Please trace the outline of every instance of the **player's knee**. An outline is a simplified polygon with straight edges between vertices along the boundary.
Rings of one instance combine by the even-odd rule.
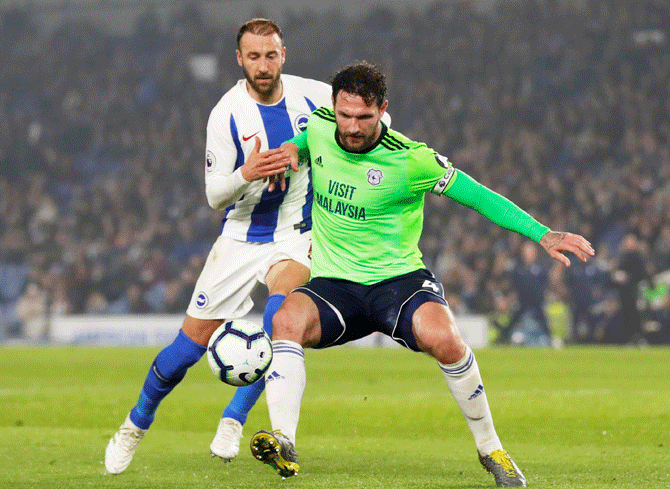
[[[437,359],[440,363],[447,364],[455,363],[462,358],[466,350],[466,346],[455,323],[455,319],[449,308],[437,303],[426,303],[420,307],[414,315],[412,325],[415,338],[420,349]]]
[[[288,340],[298,343],[302,345],[304,341],[305,331],[305,326],[301,316],[301,311],[296,307],[290,304],[285,304],[274,314],[272,321],[272,340]]]
[[[446,365],[455,363],[461,360],[466,350],[466,345],[462,341],[453,341],[439,345],[434,351],[433,357],[437,359],[441,363]]]
[[[444,364],[450,364],[458,362],[463,356],[467,347],[455,328],[437,328],[430,328],[422,333],[422,337],[417,339],[420,348],[440,362]]]
[[[204,346],[208,344],[209,339],[213,333],[222,323],[220,320],[206,320],[194,318],[187,315],[185,318],[181,328],[185,335],[197,344]]]

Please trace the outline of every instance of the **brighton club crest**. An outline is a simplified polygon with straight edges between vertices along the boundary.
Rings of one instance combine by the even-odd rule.
[[[305,114],[300,114],[295,118],[294,123],[295,129],[296,129],[298,133],[302,132],[306,129],[308,120],[309,119],[309,115]]]

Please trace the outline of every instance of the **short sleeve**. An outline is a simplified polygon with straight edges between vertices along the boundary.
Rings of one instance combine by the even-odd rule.
[[[424,192],[432,192],[441,194],[447,190],[451,185],[455,174],[455,170],[450,161],[427,146],[422,145],[409,150],[408,173],[409,184],[411,191],[415,193]]]

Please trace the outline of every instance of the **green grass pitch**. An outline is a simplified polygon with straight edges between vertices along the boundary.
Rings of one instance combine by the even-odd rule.
[[[114,477],[105,473],[103,460],[105,446],[136,400],[146,372],[158,348],[27,347],[1,347],[0,356],[0,488],[190,488],[247,489],[376,488],[494,488],[493,479],[479,466],[471,435],[434,362],[426,356],[399,349],[367,349],[345,348],[306,352],[308,380],[298,434],[301,473],[283,482],[270,468],[253,459],[247,446],[250,437],[257,429],[270,429],[264,395],[247,420],[240,457],[228,465],[209,457],[209,446],[223,408],[234,389],[216,381],[204,360],[192,368],[186,378],[160,406],[156,420],[127,471]],[[670,488],[670,349],[567,348],[562,350],[503,348],[476,351],[498,432],[503,443],[527,477],[530,488]]]

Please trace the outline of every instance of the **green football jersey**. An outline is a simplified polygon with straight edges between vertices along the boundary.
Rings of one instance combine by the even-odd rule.
[[[454,171],[449,162],[424,144],[415,142],[384,125],[381,136],[376,145],[364,153],[351,153],[341,148],[336,139],[336,125],[333,110],[325,107],[313,112],[302,140],[309,147],[313,180],[312,277],[340,278],[364,284],[372,284],[425,267],[418,244],[422,231],[425,192],[437,188],[441,194],[449,184]]]

